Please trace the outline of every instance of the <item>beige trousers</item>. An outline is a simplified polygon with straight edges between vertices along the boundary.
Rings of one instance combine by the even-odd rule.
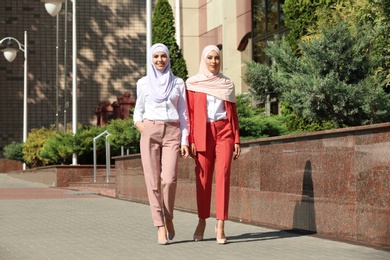
[[[181,131],[178,123],[144,120],[144,130],[141,136],[140,144],[141,156],[145,180],[148,196],[153,222],[156,227],[161,226],[165,224],[165,219],[173,219],[173,213],[177,183],[177,169],[180,150]]]

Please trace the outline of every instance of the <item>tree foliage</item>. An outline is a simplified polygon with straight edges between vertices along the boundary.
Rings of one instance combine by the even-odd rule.
[[[340,126],[346,125],[351,126],[381,122],[389,120],[388,112],[390,108],[389,96],[382,89],[383,79],[380,77],[374,77],[372,72],[378,65],[376,59],[372,59],[373,52],[371,42],[373,38],[373,31],[370,25],[362,26],[352,29],[344,22],[340,22],[335,27],[323,28],[318,38],[313,37],[310,41],[298,41],[299,47],[302,51],[301,56],[297,57],[291,47],[284,38],[276,38],[275,42],[269,42],[265,52],[274,62],[272,67],[248,62],[248,75],[245,75],[244,79],[258,96],[264,95],[265,90],[270,89],[275,93],[282,102],[287,102],[295,113],[308,122],[330,121]],[[266,76],[256,77],[256,70]]]
[[[379,65],[375,69],[374,73],[376,77],[380,77],[384,79],[383,86],[390,93],[390,8],[390,1],[386,0],[344,0],[332,5],[330,8],[321,8],[317,9],[318,23],[311,26],[309,30],[311,33],[308,38],[321,32],[320,28],[324,26],[335,25],[341,21],[343,21],[349,24],[350,28],[360,28],[368,25],[371,26],[372,34],[372,52],[371,59],[379,61]],[[360,33],[358,30],[354,33]]]
[[[318,17],[317,16],[316,10],[322,7],[328,8],[331,5],[338,1],[336,0],[286,0],[284,4],[283,9],[285,16],[284,20],[287,27],[289,27],[290,31],[286,38],[287,41],[295,53],[299,52],[298,44],[298,40],[302,37],[308,34],[308,29],[313,25],[317,24]]]
[[[156,5],[154,11],[152,19],[152,40],[153,44],[158,43],[162,43],[166,45],[170,52],[171,64],[171,69],[173,74],[185,80],[188,78],[188,72],[185,60],[179,47],[176,42],[175,35],[174,18],[172,8],[168,1],[169,0],[158,0]]]

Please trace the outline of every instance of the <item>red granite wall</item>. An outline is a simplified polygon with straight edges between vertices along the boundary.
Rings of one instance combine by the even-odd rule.
[[[390,246],[390,123],[297,135],[261,139],[242,143],[242,156],[232,165],[229,215],[231,219],[283,229],[300,229],[331,237],[381,246]],[[116,157],[117,187],[118,197],[147,203],[147,198],[139,155]],[[179,160],[179,181],[175,207],[196,212],[194,166],[194,161],[190,158]]]
[[[19,161],[6,159],[2,158],[0,158],[0,173],[5,173],[9,171],[18,170],[22,170],[23,168],[23,163]]]
[[[94,171],[93,165],[54,165],[52,166],[41,167],[24,170],[15,171],[7,172],[8,175],[14,178],[41,183],[49,186],[56,187],[68,187],[70,182],[78,182],[82,181],[82,177],[89,176],[93,177]],[[101,172],[104,171],[106,166],[102,165],[97,165],[97,171]]]

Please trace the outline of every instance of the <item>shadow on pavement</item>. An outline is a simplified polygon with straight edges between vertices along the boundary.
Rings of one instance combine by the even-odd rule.
[[[251,242],[267,240],[281,239],[298,237],[303,236],[316,234],[313,232],[301,232],[293,230],[281,230],[279,231],[262,232],[258,233],[246,233],[236,236],[227,236],[229,243],[236,243]]]

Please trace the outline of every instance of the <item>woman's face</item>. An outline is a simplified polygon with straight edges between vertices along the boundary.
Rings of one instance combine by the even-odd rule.
[[[207,55],[206,60],[206,64],[207,68],[211,73],[215,74],[219,72],[220,64],[220,58],[219,54],[215,51],[212,51]]]
[[[166,67],[168,63],[168,57],[166,53],[162,52],[157,52],[153,54],[153,63],[156,69],[160,71],[163,71]]]

